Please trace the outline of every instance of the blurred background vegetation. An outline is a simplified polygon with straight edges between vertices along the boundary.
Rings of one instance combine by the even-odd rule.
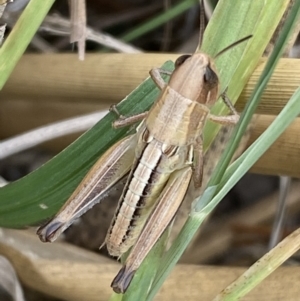
[[[197,47],[199,36],[199,1],[193,0],[178,1],[106,0],[46,1],[40,4],[40,18],[33,19],[37,11],[29,11],[24,23],[16,23],[29,1],[17,0],[6,5],[3,0],[0,4],[3,9],[0,25],[6,24],[6,28],[1,27],[0,34],[5,31],[0,56],[0,74],[3,88],[0,92],[0,146],[0,175],[3,179],[3,185],[20,179],[49,161],[94,124],[106,112],[110,105],[118,102],[131,92],[147,75],[151,68],[159,66],[168,59],[174,60],[180,53],[193,53]],[[299,183],[300,125],[298,118],[274,146],[230,192],[220,204],[206,223],[192,245],[182,257],[181,264],[191,264],[190,268],[183,265],[178,268],[183,274],[171,280],[168,289],[172,290],[181,278],[197,276],[196,281],[202,282],[211,275],[201,290],[204,295],[203,300],[208,300],[240,274],[245,269],[229,267],[248,267],[265,254],[267,250],[299,227],[300,216]],[[120,184],[108,198],[88,212],[75,224],[68,229],[62,239],[81,248],[62,243],[43,246],[33,234],[34,229],[18,231],[2,228],[0,238],[0,253],[11,261],[21,281],[27,300],[84,300],[106,300],[109,293],[109,283],[119,266],[106,256],[104,248],[100,251],[103,256],[98,256],[99,248],[103,241],[122,188]],[[240,149],[245,148],[253,142],[271,122],[300,83],[299,61],[287,59],[280,63],[258,109],[258,123],[249,130]],[[11,194],[12,203],[6,203],[5,194],[0,192],[0,226],[27,226],[34,213],[34,195],[23,196],[33,207],[27,207],[21,203],[20,199]],[[246,300],[262,300],[265,293],[269,301],[273,290],[274,299],[297,300],[298,288],[283,290],[288,282],[299,280],[296,275],[296,270],[282,270],[267,283],[267,293],[259,290]],[[1,56],[16,44],[14,39],[5,45],[11,33],[17,38],[25,25],[30,42],[27,47],[26,39],[14,56]],[[242,111],[262,69],[262,60],[235,106]],[[71,279],[56,275],[67,269],[69,275],[80,275],[82,268],[81,263],[86,263],[82,277],[89,274],[95,276],[92,285],[83,281],[80,294],[73,288],[78,286],[78,278]],[[90,162],[77,162],[65,181],[72,182],[64,191],[68,196],[74,187],[75,170],[83,168],[85,172],[96,158],[94,154]],[[297,41],[299,23],[293,38],[296,42],[293,48],[285,53],[286,57],[299,58],[299,47]],[[208,22],[218,1],[205,1],[205,14]],[[299,260],[297,252],[288,263],[298,268]],[[65,124],[53,123],[86,114],[83,119],[69,120]],[[3,300],[11,300],[4,282],[3,287]],[[207,265],[207,274],[196,269],[195,265]],[[54,212],[60,207],[62,200],[58,199],[50,212]],[[96,281],[105,283],[107,289],[95,288]],[[195,299],[188,292],[177,297]],[[45,210],[48,204],[41,201],[39,211]],[[34,131],[23,137],[18,135],[40,128],[40,132]],[[38,190],[44,190],[42,179],[39,183]],[[39,222],[51,213],[34,219]],[[70,165],[77,155],[74,151],[73,157],[69,157]],[[99,133],[95,131],[91,139],[96,140]],[[47,170],[47,176],[52,181],[54,176]],[[17,286],[17,281],[12,274],[13,283]],[[19,197],[27,191],[19,190]],[[14,214],[14,207],[19,209],[18,214]],[[106,121],[109,128],[112,119]],[[167,293],[162,299],[168,300]],[[97,115],[90,114],[97,111]]]

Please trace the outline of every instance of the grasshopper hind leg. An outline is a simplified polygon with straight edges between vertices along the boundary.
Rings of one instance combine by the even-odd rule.
[[[52,242],[79,217],[101,200],[109,189],[126,175],[130,169],[135,156],[136,135],[132,135],[124,138],[118,142],[106,151],[85,176],[82,181],[63,206],[55,216],[49,221],[38,229],[37,233],[41,241],[46,242]]]
[[[151,249],[161,236],[173,219],[185,196],[192,176],[192,170],[190,166],[183,169],[175,171],[171,176],[167,184],[159,197],[157,205],[149,217],[144,227],[125,262],[125,264],[112,282],[111,286],[116,293],[124,293],[127,289],[136,271]]]

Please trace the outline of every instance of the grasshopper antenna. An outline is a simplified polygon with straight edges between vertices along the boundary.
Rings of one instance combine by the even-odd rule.
[[[215,59],[221,55],[223,54],[230,49],[243,42],[248,40],[248,39],[252,38],[253,35],[249,35],[231,44],[223,49],[214,56],[214,60]]]
[[[205,28],[205,13],[204,4],[204,0],[200,0],[200,26],[199,41],[197,49],[199,50],[200,49],[202,45],[203,39]]]

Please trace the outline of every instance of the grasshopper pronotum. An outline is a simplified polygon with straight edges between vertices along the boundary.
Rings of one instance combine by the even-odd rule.
[[[149,112],[116,121],[114,126],[121,126],[142,120],[136,133],[123,139],[110,148],[95,164],[59,212],[45,225],[39,228],[37,233],[42,241],[52,242],[78,217],[94,205],[99,194],[103,194],[113,185],[130,171],[128,178],[121,197],[113,220],[105,240],[109,253],[114,256],[120,256],[133,246],[131,252],[124,265],[112,283],[113,289],[119,293],[125,292],[133,277],[134,273],[148,253],[172,220],[181,203],[192,180],[195,190],[201,186],[203,165],[202,142],[202,130],[207,119],[222,124],[236,124],[239,116],[227,98],[223,96],[224,101],[231,111],[233,115],[225,116],[217,116],[210,114],[210,107],[217,101],[219,94],[219,79],[212,60],[207,54],[199,52],[191,55],[180,56],[175,63],[175,69],[170,77],[169,84],[165,83],[161,76],[161,70],[157,69],[150,70],[150,75],[162,92]],[[222,50],[215,57],[237,44],[251,38],[247,36]]]

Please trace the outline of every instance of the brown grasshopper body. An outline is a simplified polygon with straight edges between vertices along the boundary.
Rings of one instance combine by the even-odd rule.
[[[209,108],[205,105],[215,101],[218,90],[218,83],[217,76],[213,70],[206,71],[210,66],[209,58],[205,55],[197,53],[192,56],[183,56],[177,61],[176,68],[172,75],[168,86],[163,82],[156,71],[151,72],[162,91],[161,95],[148,113],[147,117],[140,126],[137,133],[138,139],[133,166],[126,185],[117,210],[106,239],[107,248],[111,255],[119,256],[126,252],[135,242],[143,227],[153,207],[170,178],[175,171],[187,168],[202,171],[202,160],[192,160],[196,156],[201,158],[201,137],[203,125],[209,113]],[[191,77],[202,79],[206,72],[210,72],[207,83],[212,87],[206,88],[206,82],[202,90],[203,81],[199,79],[200,89],[196,89],[187,83],[192,82]],[[196,187],[201,187],[201,174],[195,172],[194,183]],[[182,59],[187,60],[184,64]]]
[[[124,265],[112,283],[113,289],[119,293],[124,293],[129,285],[136,270],[174,217],[184,197],[192,179],[194,189],[200,188],[202,180],[203,159],[202,148],[202,132],[204,124],[208,119],[221,124],[236,124],[240,117],[225,97],[224,101],[234,115],[226,116],[216,116],[210,114],[210,107],[218,100],[219,88],[219,80],[210,56],[203,53],[195,53],[191,55],[183,55],[176,60],[175,67],[168,84],[164,82],[158,69],[151,70],[150,75],[161,90],[161,94],[149,112],[115,122],[115,126],[127,125],[133,122],[143,119],[135,134],[121,140],[108,150],[97,162],[89,172],[67,202],[51,221],[37,231],[42,241],[52,241],[77,218],[97,202],[98,195],[102,195],[120,179],[130,171],[128,179],[119,202],[117,210],[105,240],[109,253],[115,256],[120,256],[133,246],[131,252]],[[238,42],[244,41],[250,37],[246,37]]]

